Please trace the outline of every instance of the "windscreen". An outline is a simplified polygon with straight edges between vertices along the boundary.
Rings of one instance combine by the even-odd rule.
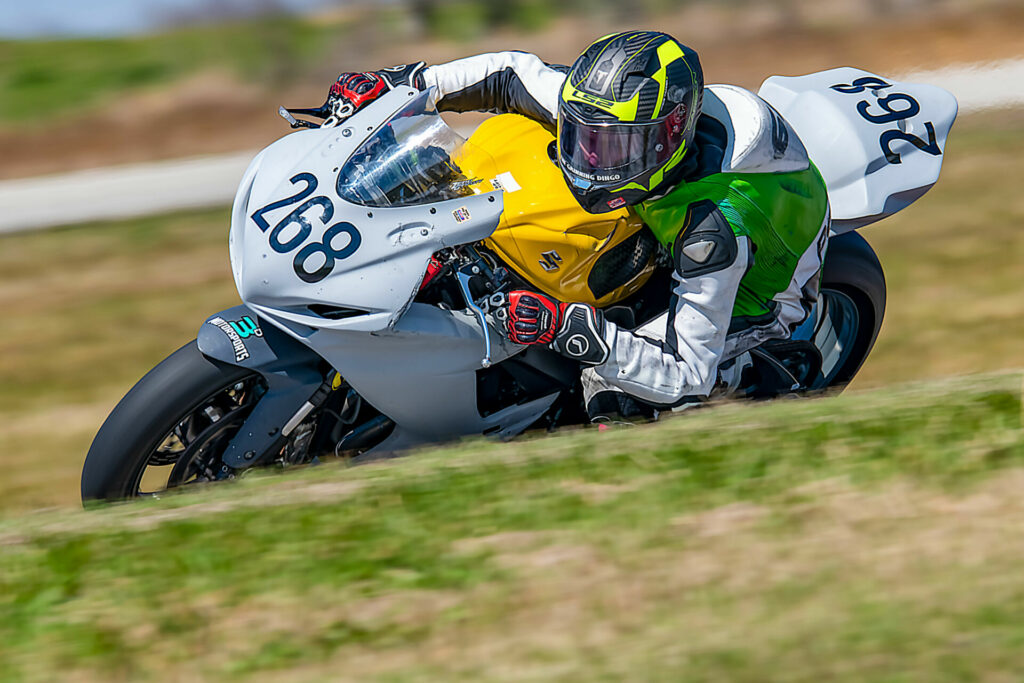
[[[473,188],[483,179],[466,177],[455,161],[465,149],[466,141],[447,126],[435,109],[430,90],[421,93],[395,114],[356,150],[341,168],[337,181],[337,190],[340,197],[353,203],[371,207],[394,207],[437,202],[475,194],[482,190]]]

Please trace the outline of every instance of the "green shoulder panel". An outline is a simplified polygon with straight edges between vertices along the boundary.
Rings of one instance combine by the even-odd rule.
[[[733,316],[761,315],[770,312],[771,299],[788,287],[801,255],[812,246],[825,217],[827,202],[825,185],[813,163],[807,170],[784,173],[719,173],[688,183],[681,184],[666,196],[637,206],[637,211],[659,241],[670,250],[687,223],[691,204],[706,200],[714,201],[737,237],[747,237],[755,248],[754,264],[743,277]]]

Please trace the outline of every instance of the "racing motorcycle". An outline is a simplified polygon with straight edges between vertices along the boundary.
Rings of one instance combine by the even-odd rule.
[[[667,309],[671,266],[650,232],[630,209],[595,215],[582,211],[564,184],[550,131],[518,115],[488,118],[466,141],[449,128],[435,109],[433,92],[398,87],[359,111],[280,110],[295,130],[259,152],[244,174],[233,205],[229,243],[232,271],[242,304],[206,318],[196,337],[145,375],[116,406],[95,437],[83,467],[82,500],[140,497],[194,482],[230,479],[257,465],[310,463],[333,455],[359,462],[466,435],[515,436],[523,431],[585,421],[577,363],[541,346],[516,346],[502,333],[505,292],[518,288],[540,290],[560,300],[590,303],[627,329],[641,325]],[[878,334],[885,307],[885,280],[877,256],[856,229],[899,211],[921,196],[938,178],[945,141],[957,113],[954,96],[937,87],[897,82],[848,67],[797,77],[770,77],[758,92],[788,122],[826,182],[833,218],[816,309],[790,338],[755,348],[759,378],[742,395],[754,397],[819,390],[848,383],[864,362]],[[703,110],[728,123],[743,91],[728,86],[707,87]],[[319,125],[301,115],[327,116]]]

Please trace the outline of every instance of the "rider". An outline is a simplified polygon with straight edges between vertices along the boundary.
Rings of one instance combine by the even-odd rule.
[[[719,383],[735,389],[743,369],[752,365],[749,352],[767,340],[788,338],[816,303],[819,275],[828,237],[829,213],[825,185],[793,129],[771,106],[752,92],[730,85],[705,86],[697,53],[664,33],[630,30],[598,39],[569,67],[547,64],[532,54],[513,52],[484,54],[429,67],[422,62],[361,74],[343,73],[331,89],[331,97],[353,102],[356,107],[397,85],[437,89],[437,110],[517,113],[538,121],[558,136],[558,161],[569,189],[587,212],[600,213],[631,205],[672,258],[674,282],[668,311],[632,331],[618,326],[589,304],[557,301],[538,292],[520,290],[509,293],[508,337],[518,344],[543,344],[586,365],[582,381],[588,412],[593,416],[639,416],[702,399]]]

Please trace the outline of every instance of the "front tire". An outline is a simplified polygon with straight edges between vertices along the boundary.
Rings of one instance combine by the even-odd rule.
[[[154,493],[183,484],[220,478],[225,472],[221,469],[220,454],[264,391],[265,385],[258,374],[244,368],[215,361],[202,355],[194,339],[160,363],[142,378],[121,400],[102,425],[91,446],[83,466],[81,492],[83,501],[124,499]]]

